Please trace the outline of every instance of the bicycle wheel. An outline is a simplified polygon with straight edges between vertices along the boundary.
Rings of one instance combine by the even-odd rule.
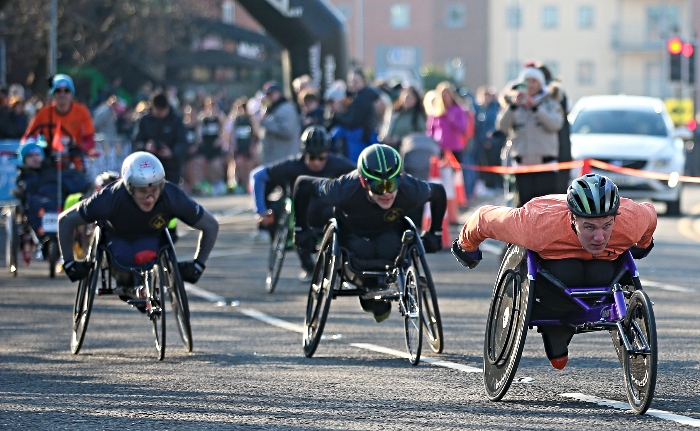
[[[160,277],[159,271],[154,268],[151,271],[150,279],[146,282],[151,284],[148,298],[146,304],[147,314],[153,325],[153,331],[158,360],[163,360],[165,356],[166,340],[165,291],[165,282],[164,278]]]
[[[272,293],[276,287],[283,264],[287,247],[287,241],[289,234],[289,224],[291,216],[290,212],[285,210],[280,216],[276,228],[276,230],[271,243],[268,261],[268,271],[266,279],[266,288],[267,292]]]
[[[97,229],[87,253],[87,259],[93,263],[88,275],[83,279],[79,281],[73,311],[73,322],[71,344],[71,352],[76,355],[80,350],[83,343],[90,316],[93,303],[96,292],[97,284],[101,272],[102,256],[98,249],[99,237],[99,229]]]
[[[47,257],[49,265],[49,274],[50,278],[55,278],[56,273],[56,269],[59,259],[60,254],[57,237],[52,235],[49,239],[46,245]]]
[[[169,297],[177,329],[183,343],[187,352],[191,352],[193,347],[188,300],[184,285],[179,272],[175,255],[171,250],[167,249],[161,254],[159,270],[163,272],[159,275],[165,280],[166,290]]]
[[[413,365],[417,365],[420,359],[422,339],[421,286],[416,270],[410,265],[405,273],[400,276],[400,281],[402,285],[402,313],[404,317],[405,338],[409,362]]]
[[[311,357],[315,353],[322,335],[332,299],[332,293],[338,282],[338,270],[340,257],[335,225],[330,223],[326,229],[310,286],[305,317],[305,332],[303,338],[303,346],[305,357]]]
[[[421,289],[421,313],[423,325],[428,342],[434,353],[442,353],[444,346],[443,331],[436,290],[426,259],[424,254],[419,254],[417,249],[414,249],[412,258],[413,266],[417,274]]]
[[[16,277],[18,264],[17,259],[19,251],[19,226],[17,220],[17,207],[15,206],[8,210],[6,214],[7,218],[5,228],[6,226],[6,256],[5,261],[11,274]]]
[[[654,393],[656,380],[658,355],[655,319],[651,301],[644,290],[638,290],[633,293],[629,300],[626,316],[623,321],[623,327],[632,348],[631,352],[623,347],[622,352],[623,359],[622,363],[624,372],[628,401],[636,414],[644,414],[650,406]]]
[[[484,382],[488,398],[493,401],[498,401],[505,395],[513,379],[518,367],[527,334],[527,326],[534,294],[534,290],[530,284],[527,275],[527,265],[526,250],[522,247],[510,245],[506,252],[497,277],[490,306],[485,335],[484,350]]]

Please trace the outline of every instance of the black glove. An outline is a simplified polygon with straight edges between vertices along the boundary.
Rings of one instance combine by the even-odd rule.
[[[436,253],[442,249],[442,232],[435,232],[427,231],[422,234],[421,239],[426,253]]]
[[[206,266],[196,260],[190,261],[178,262],[178,267],[182,280],[193,284],[197,282],[201,276]]]
[[[470,252],[463,250],[459,244],[457,238],[453,242],[451,251],[457,260],[462,266],[472,269],[476,267],[482,259],[482,254],[480,249]]]
[[[295,231],[294,242],[298,247],[304,250],[311,252],[315,252],[316,250],[317,241],[315,232],[309,228],[299,227],[295,227]]]
[[[63,263],[63,268],[66,274],[72,282],[78,281],[83,279],[88,276],[89,273],[93,266],[93,264],[89,262],[79,261],[71,261]]]
[[[653,248],[654,244],[653,239],[651,243],[647,248],[645,248],[631,247],[629,250],[631,254],[634,259],[641,259],[647,256]]]

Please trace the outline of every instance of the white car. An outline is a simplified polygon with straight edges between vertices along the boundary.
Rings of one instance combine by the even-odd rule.
[[[573,159],[578,160],[589,158],[595,159],[618,166],[660,173],[683,175],[685,163],[684,142],[676,131],[672,121],[662,100],[658,98],[637,96],[611,95],[582,97],[573,107],[568,117],[571,124],[571,149]],[[594,172],[609,176],[618,187],[621,196],[636,199],[648,199],[667,203],[667,215],[679,215],[682,183],[647,178],[594,169]]]

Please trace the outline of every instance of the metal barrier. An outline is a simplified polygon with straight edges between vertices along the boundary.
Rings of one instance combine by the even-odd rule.
[[[16,153],[19,144],[19,140],[0,140],[0,207],[16,205],[17,199],[13,196],[11,192],[15,187],[17,174],[17,167],[18,159]]]

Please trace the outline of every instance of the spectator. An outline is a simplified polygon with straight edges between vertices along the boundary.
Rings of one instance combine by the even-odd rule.
[[[241,97],[234,102],[228,117],[225,128],[228,138],[224,140],[224,146],[228,145],[227,152],[229,156],[229,160],[227,174],[228,188],[238,194],[245,194],[249,188],[249,178],[252,170],[257,164],[257,133],[252,119],[247,110],[248,99],[245,97]]]
[[[367,85],[367,81],[365,76],[361,69],[355,69],[350,74],[348,81],[348,88],[353,97],[351,102],[345,111],[335,116],[339,124],[343,129],[347,150],[347,156],[353,163],[357,162],[359,156],[363,149],[373,143],[378,143],[377,118],[377,112],[375,107],[375,103],[379,98],[378,93]]]
[[[340,114],[346,111],[349,102],[345,86],[336,85],[326,90],[324,99],[326,104],[324,118],[324,125],[331,135],[332,141],[331,153],[342,155],[347,157],[347,148],[344,135],[342,131],[342,127],[337,119]]]
[[[187,150],[186,152],[183,173],[183,189],[188,194],[199,193],[201,184],[204,179],[204,157],[198,153],[197,142],[197,112],[190,103],[183,105],[183,123],[186,129]]]
[[[301,127],[297,111],[294,105],[284,97],[281,86],[274,82],[269,82],[264,85],[263,90],[265,97],[266,108],[260,121],[262,140],[262,158],[264,163],[269,163],[295,155],[298,151],[300,143]]]
[[[94,121],[96,133],[102,134],[105,139],[116,139],[117,135],[117,128],[118,118],[116,110],[117,96],[113,94],[106,98],[103,102],[98,105],[94,112]]]
[[[150,111],[139,120],[135,136],[133,140],[133,151],[146,151],[156,155],[163,165],[165,170],[166,180],[176,184],[180,184],[185,156],[188,148],[186,128],[181,117],[175,113],[170,106],[165,93],[157,93],[152,98]]]
[[[74,100],[75,87],[72,79],[69,75],[59,74],[52,79],[52,86],[50,92],[53,98],[53,102],[39,110],[30,123],[21,139],[25,139],[31,136],[35,137],[41,134],[46,138],[48,144],[45,150],[46,155],[44,163],[53,163],[53,152],[54,136],[59,123],[61,127],[60,132],[61,145],[69,151],[71,164],[78,170],[84,170],[84,164],[82,158],[83,154],[93,154],[95,146],[94,137],[95,130],[93,121],[87,106]]]
[[[503,134],[499,133],[495,134],[495,125],[500,107],[497,98],[496,90],[492,87],[482,86],[477,89],[476,94],[476,112],[475,139],[483,150],[480,164],[488,166],[496,166],[501,164],[500,154],[504,143]],[[486,172],[481,174],[487,189],[494,189],[502,187],[502,179],[500,174]]]
[[[400,94],[394,105],[389,127],[383,143],[398,149],[404,137],[413,133],[424,133],[426,129],[426,121],[427,119],[422,102],[422,96],[415,87],[410,86],[403,89]]]
[[[10,139],[20,139],[28,126],[28,120],[25,111],[25,105],[24,100],[20,97],[15,95],[10,97],[8,105],[9,105],[9,109],[10,129],[7,137]]]
[[[302,126],[304,129],[312,125],[318,125],[323,126],[324,120],[324,110],[320,105],[319,95],[316,91],[308,89],[299,94],[300,104],[299,102],[302,116]]]
[[[547,92],[545,77],[540,69],[533,67],[526,67],[521,71],[516,85],[503,95],[503,109],[497,119],[496,125],[497,129],[508,136],[512,143],[510,154],[516,166],[523,166],[558,162],[559,146],[558,133],[564,122],[563,112],[559,101],[555,99],[553,94]],[[557,193],[557,172],[553,171],[515,174],[515,178],[518,195],[518,206],[522,206],[534,197]]]

